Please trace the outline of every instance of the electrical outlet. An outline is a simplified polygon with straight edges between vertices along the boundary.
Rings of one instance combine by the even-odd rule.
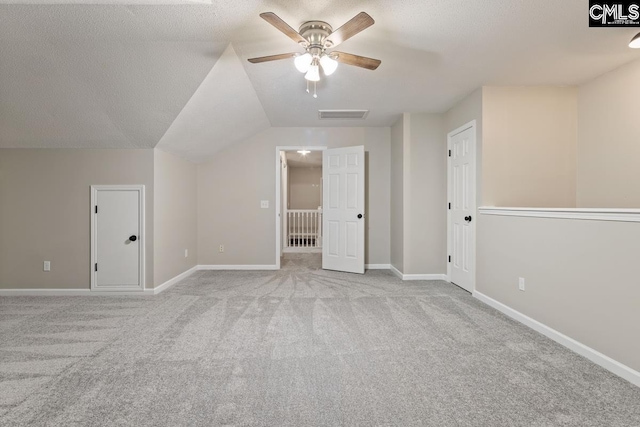
[[[262,200],[261,203],[261,208],[266,209],[270,208],[269,207],[269,201],[267,200]]]
[[[51,265],[50,261],[44,261],[44,263],[43,267],[44,271],[51,271]]]
[[[188,256],[188,249],[185,249],[184,252],[184,257],[187,258]]]
[[[525,291],[525,279],[523,278],[519,278],[519,290],[521,291]]]
[[[219,248],[219,252],[222,253],[224,252],[224,245],[220,245]]]

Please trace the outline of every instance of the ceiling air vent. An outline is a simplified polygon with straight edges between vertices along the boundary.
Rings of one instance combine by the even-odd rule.
[[[319,110],[318,115],[319,119],[324,120],[358,120],[365,119],[370,111],[368,110]]]

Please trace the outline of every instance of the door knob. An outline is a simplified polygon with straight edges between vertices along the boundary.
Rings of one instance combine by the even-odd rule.
[[[466,222],[471,222],[472,220],[472,216],[465,216],[465,218],[464,218]]]
[[[357,215],[358,219],[360,219],[364,216],[361,214],[359,214]]]
[[[129,237],[129,240],[133,242],[137,240],[137,236],[133,235]]]

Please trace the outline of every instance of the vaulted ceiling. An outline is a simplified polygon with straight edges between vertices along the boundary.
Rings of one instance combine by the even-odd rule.
[[[443,112],[480,85],[577,85],[639,57],[640,53],[626,47],[634,29],[588,28],[588,0],[488,0],[473,2],[464,0],[342,1],[292,1],[226,0],[187,2],[178,0],[26,1],[0,0],[0,15],[0,147],[147,148],[158,146],[193,160],[205,159],[227,146],[269,127],[388,126],[403,112]],[[257,16],[264,11],[273,11],[295,28],[307,20],[325,20],[336,28],[362,10],[376,19],[376,24],[340,46],[339,50],[382,59],[382,64],[376,72],[340,65],[336,73],[320,82],[317,100],[305,93],[305,80],[289,60],[250,65],[246,58],[297,51],[302,49]],[[356,122],[318,121],[317,109],[370,109],[368,119]]]

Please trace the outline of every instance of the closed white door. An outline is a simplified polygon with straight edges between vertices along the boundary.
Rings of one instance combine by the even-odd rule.
[[[144,290],[143,273],[143,233],[142,220],[143,192],[140,187],[116,187],[94,186],[92,190],[92,232],[93,236],[92,249],[92,290]]]
[[[365,179],[364,174],[365,158],[363,145],[336,149],[328,149],[323,152],[323,251],[322,264],[325,269],[364,274],[364,241],[365,223],[364,214],[365,190],[364,185]]]
[[[449,229],[449,249],[450,281],[468,291],[473,293],[474,281],[475,249],[475,225],[476,217],[475,194],[476,190],[475,175],[475,125],[449,134],[449,200],[450,204]]]

